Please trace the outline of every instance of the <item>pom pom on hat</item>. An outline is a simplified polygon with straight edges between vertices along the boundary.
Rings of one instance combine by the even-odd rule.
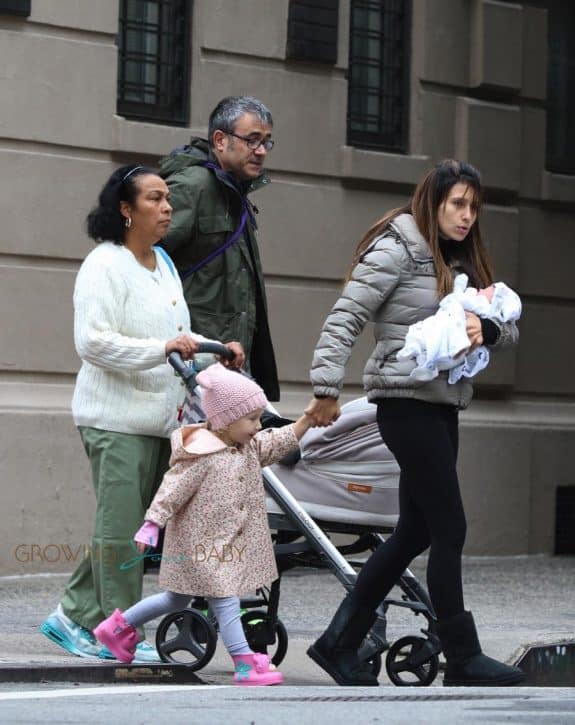
[[[256,382],[236,371],[229,370],[219,363],[215,363],[199,373],[196,379],[202,390],[201,404],[212,430],[220,430],[259,408],[265,408],[267,400],[263,390]]]

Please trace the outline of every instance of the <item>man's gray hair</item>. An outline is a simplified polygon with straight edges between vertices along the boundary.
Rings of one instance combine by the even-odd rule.
[[[229,96],[220,101],[210,114],[208,128],[208,138],[210,146],[213,146],[213,135],[216,130],[220,130],[226,133],[234,133],[236,124],[239,118],[247,113],[252,114],[257,117],[262,124],[272,126],[273,122],[272,116],[269,110],[262,102],[255,98],[250,96]]]

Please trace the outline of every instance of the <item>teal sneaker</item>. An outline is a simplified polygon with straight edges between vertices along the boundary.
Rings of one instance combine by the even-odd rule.
[[[141,664],[160,663],[162,661],[155,647],[145,640],[139,642],[136,646],[134,659],[132,660],[131,664]],[[116,659],[107,647],[102,646],[99,656],[100,658],[113,660]]]
[[[53,642],[59,645],[70,653],[83,658],[94,657],[99,657],[102,647],[96,640],[92,633],[87,629],[77,624],[65,615],[59,603],[57,609],[40,625],[40,631]]]

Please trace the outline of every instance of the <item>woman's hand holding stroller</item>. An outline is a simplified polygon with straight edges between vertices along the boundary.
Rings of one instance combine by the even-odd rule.
[[[199,344],[195,339],[186,334],[182,334],[177,336],[177,337],[166,342],[165,349],[166,358],[173,352],[178,352],[185,361],[193,358],[194,354],[198,352]]]
[[[332,397],[324,397],[320,398],[314,397],[305,410],[305,414],[311,418],[316,426],[326,426],[336,421],[340,415],[340,408],[338,400]]]

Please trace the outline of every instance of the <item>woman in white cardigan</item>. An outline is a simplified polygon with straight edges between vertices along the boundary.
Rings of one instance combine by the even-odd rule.
[[[87,233],[99,244],[82,263],[74,289],[74,333],[76,349],[82,361],[71,408],[91,465],[97,504],[96,518],[90,556],[85,558],[71,577],[58,607],[40,627],[44,634],[69,652],[82,657],[113,657],[95,641],[91,631],[117,608],[125,609],[141,599],[143,565],[123,568],[122,563],[134,558],[132,539],[167,469],[170,452],[169,436],[177,424],[178,407],[183,403],[184,389],[165,359],[175,350],[186,360],[193,357],[203,336],[191,333],[189,315],[179,278],[169,257],[154,245],[166,234],[171,217],[168,186],[150,167],[129,165],[116,170],[101,191],[98,204],[87,217]],[[154,648],[144,640],[138,644],[136,661],[147,662],[160,660]],[[234,366],[242,366],[245,356],[239,343],[231,342],[226,345],[235,352]]]

